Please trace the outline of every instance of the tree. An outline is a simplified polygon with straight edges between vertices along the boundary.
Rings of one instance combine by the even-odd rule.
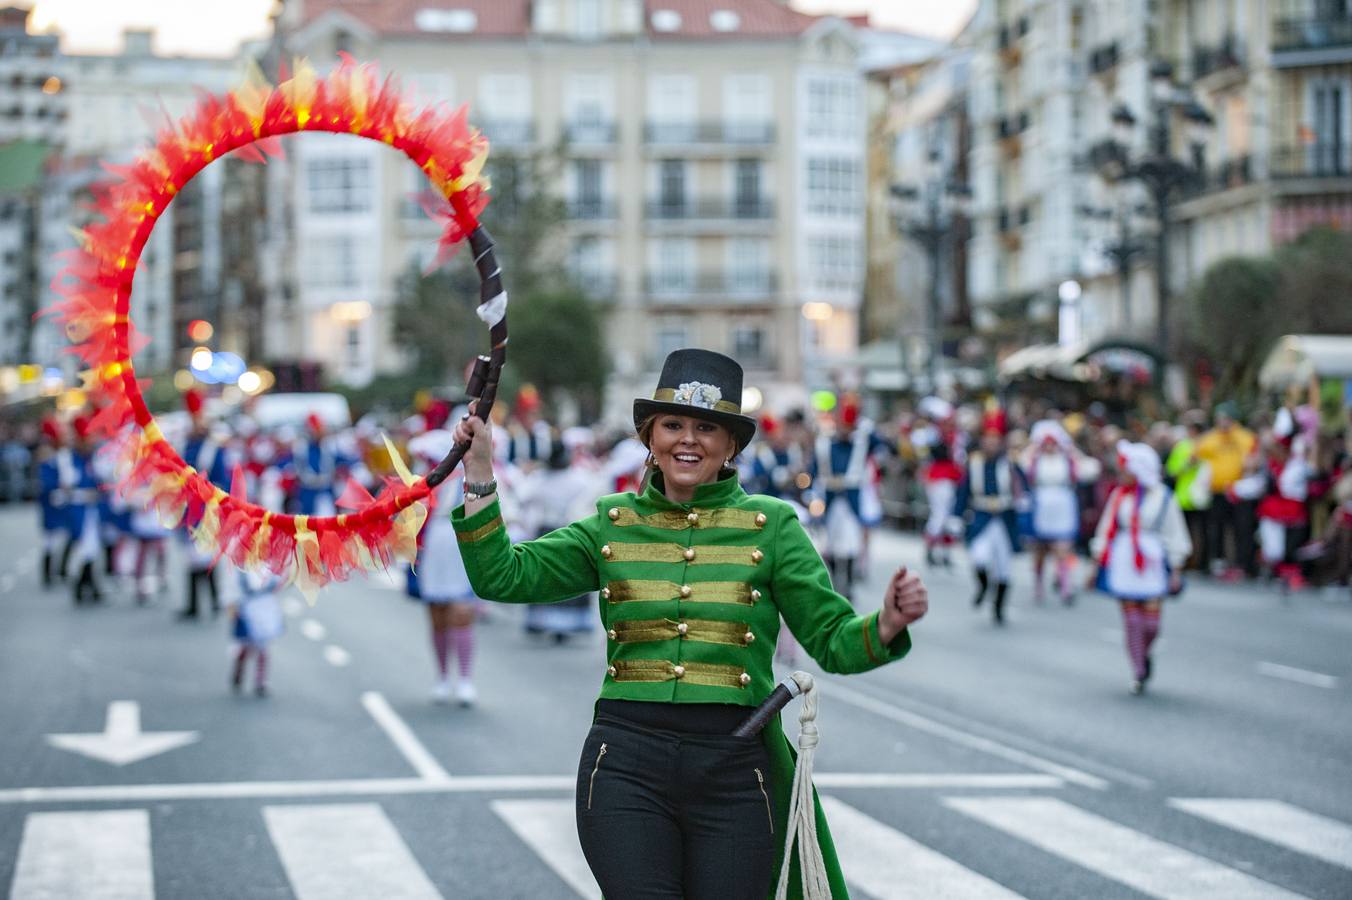
[[[1290,315],[1281,302],[1282,269],[1275,260],[1263,257],[1232,257],[1218,261],[1208,268],[1189,298],[1189,337],[1210,361],[1214,372],[1216,396],[1227,398],[1248,398],[1255,390],[1257,373],[1270,347],[1280,335],[1289,331]]]
[[[1352,235],[1326,227],[1309,229],[1293,242],[1277,250],[1276,259],[1281,269],[1281,288],[1280,301],[1285,314],[1286,325],[1281,333],[1313,332],[1331,334],[1352,334],[1352,306],[1346,299],[1352,296]]]
[[[509,363],[498,395],[505,398],[522,382],[532,382],[547,400],[561,400],[560,393],[571,393],[586,413],[599,412],[601,393],[608,370],[600,309],[572,284],[563,264],[565,205],[549,188],[558,181],[563,162],[562,147],[524,156],[494,152],[489,165],[492,200],[482,220],[493,237],[511,299]],[[427,275],[412,268],[401,280],[394,312],[394,339],[412,352],[415,373],[442,383],[458,383],[463,368],[475,354],[487,353],[487,330],[473,313],[479,281],[468,252],[463,251],[444,267]]]
[[[609,367],[604,345],[601,315],[595,304],[579,290],[567,288],[553,291],[540,290],[512,305],[510,314],[511,340],[509,347],[509,365],[522,381],[532,383],[546,399],[558,400],[561,393],[571,393],[588,419],[599,414],[602,394]]]

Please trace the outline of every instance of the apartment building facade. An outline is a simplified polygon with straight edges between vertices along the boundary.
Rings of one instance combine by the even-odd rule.
[[[847,21],[802,15],[773,0],[478,0],[397,11],[369,3],[287,2],[278,21],[290,49],[323,61],[343,49],[399,74],[420,102],[470,102],[472,119],[501,151],[527,151],[564,142],[565,160],[555,188],[570,212],[559,260],[604,307],[613,369],[609,413],[618,419],[627,400],[651,384],[665,353],[684,345],[708,346],[739,358],[749,382],[778,404],[800,402],[808,385],[828,381],[831,366],[854,351],[863,271],[864,110],[856,33]],[[292,161],[298,271],[293,308],[270,318],[290,322],[290,344],[329,364],[330,374],[357,384],[403,363],[391,343],[389,321],[398,277],[412,263],[426,262],[436,236],[408,198],[421,184],[415,166],[383,147],[305,134]]]

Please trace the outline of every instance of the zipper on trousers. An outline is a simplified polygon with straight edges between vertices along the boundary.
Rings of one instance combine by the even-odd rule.
[[[588,811],[592,808],[592,800],[594,789],[594,782],[602,759],[607,751],[607,744],[603,742],[601,745],[596,758],[593,771],[590,776],[587,806]]]
[[[759,768],[754,768],[760,790],[765,801],[767,812],[767,818],[769,822],[770,832],[773,836],[774,830],[772,810],[769,797],[765,789],[763,774]]]

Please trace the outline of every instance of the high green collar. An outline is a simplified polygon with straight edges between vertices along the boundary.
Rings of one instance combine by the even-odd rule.
[[[650,478],[649,483],[641,498],[645,502],[662,509],[689,508],[694,506],[719,508],[733,505],[745,496],[735,471],[722,472],[716,481],[699,485],[695,489],[693,499],[688,503],[675,503],[665,496],[661,471],[655,471]]]

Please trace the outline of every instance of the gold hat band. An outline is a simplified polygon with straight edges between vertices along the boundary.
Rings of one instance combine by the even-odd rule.
[[[676,390],[671,388],[661,388],[655,391],[652,399],[656,402],[681,403],[683,405],[690,406],[695,409],[710,409],[686,402],[678,401],[676,397]],[[712,411],[741,415],[741,409],[738,405],[726,400],[719,400],[711,407]]]

